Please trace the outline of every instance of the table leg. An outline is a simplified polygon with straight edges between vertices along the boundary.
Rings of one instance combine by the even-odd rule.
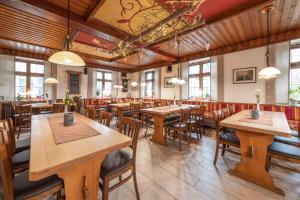
[[[280,189],[276,188],[273,183],[273,179],[271,175],[267,172],[265,168],[267,152],[268,145],[270,145],[273,141],[273,135],[261,134],[239,130],[236,130],[236,133],[240,140],[241,156],[241,162],[236,166],[235,170],[230,170],[230,174],[231,173],[242,178],[246,179],[259,185],[275,192],[284,196],[284,192]]]
[[[66,200],[93,200],[98,199],[99,176],[100,174],[101,164],[105,156],[101,157],[97,157],[89,159],[85,161],[78,162],[78,163],[58,173],[58,176],[64,180],[64,187],[66,198]]]
[[[117,123],[116,127],[120,128],[120,120],[123,115],[123,113],[124,109],[122,107],[118,107],[117,110]]]
[[[154,134],[152,136],[152,141],[153,141],[159,144],[164,145],[165,145],[165,139],[163,133],[164,117],[163,115],[153,115],[154,125]]]

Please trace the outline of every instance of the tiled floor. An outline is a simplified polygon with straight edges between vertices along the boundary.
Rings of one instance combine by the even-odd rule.
[[[141,200],[168,200],[172,199],[185,200],[208,200],[212,199],[219,200],[269,200],[273,199],[284,200],[300,200],[300,174],[290,173],[277,168],[271,168],[271,173],[275,180],[275,184],[280,188],[284,190],[286,195],[285,197],[280,196],[266,189],[242,179],[228,173],[228,169],[233,167],[239,160],[239,156],[228,153],[225,154],[225,158],[219,157],[216,167],[213,164],[215,145],[214,130],[208,131],[198,144],[183,145],[182,153],[178,149],[178,144],[170,139],[167,146],[164,146],[153,143],[144,137],[144,130],[141,130],[137,153],[137,179]],[[109,192],[109,200],[136,200],[132,179],[129,182],[110,193]],[[101,199],[101,194],[99,191],[99,199]]]
[[[213,163],[215,145],[214,132],[212,131],[204,136],[198,144],[184,145],[182,153],[178,149],[178,143],[173,143],[171,139],[166,147],[152,143],[149,139],[144,139],[142,130],[137,151],[137,176],[141,199],[146,200],[162,200],[169,199],[192,200],[202,200],[210,199],[221,200],[226,199],[235,200],[239,199],[244,200],[262,200],[279,199],[300,200],[300,174],[290,173],[277,168],[271,168],[271,173],[275,178],[275,184],[286,192],[286,197],[280,196],[259,186],[242,179],[234,176],[228,173],[228,169],[233,167],[239,160],[239,156],[228,153],[225,154],[225,158],[219,157],[216,168]],[[109,194],[109,200],[118,200],[135,199],[135,195],[132,180],[124,186],[116,190]]]

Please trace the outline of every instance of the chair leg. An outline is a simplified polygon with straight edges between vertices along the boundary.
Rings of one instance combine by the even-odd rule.
[[[21,129],[21,125],[19,123],[18,133],[17,137],[19,140]]]
[[[220,143],[216,142],[216,148],[215,153],[214,162],[213,162],[214,164],[215,166],[218,158],[219,150],[219,144]]]
[[[61,200],[62,198],[61,191],[58,191],[56,194],[56,196],[57,200]]]
[[[108,196],[109,182],[106,177],[105,179],[104,177],[102,191],[102,200],[108,200]]]
[[[136,170],[134,165],[133,170],[133,178],[135,191],[137,200],[140,200],[140,197],[138,189],[137,181],[136,174]]]
[[[267,172],[269,172],[271,161],[271,156],[272,155],[268,154],[267,153],[266,162],[265,168]]]
[[[203,126],[202,130],[203,128],[203,133],[205,136],[205,128]]]
[[[223,144],[222,147],[222,156],[226,155],[225,154],[226,149],[227,145],[225,144]]]
[[[181,137],[181,133],[179,132],[178,136],[179,142],[179,150],[182,151]]]

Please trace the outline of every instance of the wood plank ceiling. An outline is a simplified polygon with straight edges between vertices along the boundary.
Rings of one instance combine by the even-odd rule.
[[[151,44],[142,44],[138,42],[134,42],[135,48],[125,56],[119,53],[114,52],[120,41],[135,41],[137,37],[141,37],[140,33],[144,31],[141,27],[146,26],[147,20],[156,22],[153,24],[159,24],[169,16],[176,14],[180,9],[184,9],[188,5],[182,3],[172,4],[167,0],[71,0],[71,27],[73,34],[73,50],[83,57],[89,67],[95,67],[130,72],[138,71],[154,67],[160,67],[165,65],[239,50],[261,46],[266,44],[266,15],[261,15],[261,10],[268,5],[272,4],[275,8],[272,13],[271,38],[272,43],[284,41],[300,37],[300,6],[298,0],[228,0],[224,1],[212,0],[207,0],[197,6],[192,14],[185,11],[184,16],[184,23],[189,23],[193,28],[177,34],[176,39],[180,41],[178,48],[174,37],[167,37],[158,42]],[[66,22],[67,12],[67,0],[22,0],[16,1],[0,0],[0,53],[34,58],[47,59],[53,52],[63,49],[64,38],[67,32]],[[190,21],[199,13],[206,23],[193,25]],[[140,10],[135,6],[141,5]],[[207,43],[211,44],[207,50]]]

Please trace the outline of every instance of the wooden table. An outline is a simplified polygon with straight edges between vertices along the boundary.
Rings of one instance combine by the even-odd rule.
[[[271,112],[265,111],[261,114],[272,115],[272,125],[264,125],[256,123],[248,122],[243,122],[239,120],[250,114],[250,110],[244,110],[220,122],[221,127],[227,127],[236,129],[236,135],[240,138],[241,161],[234,170],[230,170],[230,174],[231,173],[238,176],[248,180],[273,191],[279,194],[284,195],[283,191],[275,187],[273,183],[273,179],[271,175],[266,171],[265,167],[267,151],[268,146],[272,143],[275,135],[290,137],[291,133],[285,114],[282,112]]]
[[[64,114],[58,113],[59,114],[41,115],[37,115],[32,117],[31,140],[30,158],[29,179],[34,181],[56,174],[64,180],[64,184],[67,200],[81,200],[83,199],[93,200],[97,199],[100,170],[101,163],[107,154],[112,151],[118,149],[128,146],[131,142],[130,138],[102,125],[79,114],[74,113],[75,119],[85,123],[99,131],[101,133],[95,136],[56,145],[53,136],[47,117],[52,116],[61,116]],[[84,198],[83,192],[83,188],[86,188],[88,195]]]
[[[42,111],[40,110],[52,110],[53,108],[53,104],[45,103],[31,103],[33,104],[29,104],[27,105],[31,105],[33,112],[38,114]],[[64,105],[64,103],[55,103],[58,104]]]
[[[163,129],[165,116],[170,114],[175,113],[180,110],[192,107],[196,107],[198,105],[192,105],[182,104],[181,106],[177,105],[173,105],[160,107],[150,108],[145,109],[141,109],[142,112],[145,112],[150,114],[153,116],[154,124],[154,132],[152,136],[152,141],[153,141],[159,144],[165,145],[165,139],[163,133]]]

